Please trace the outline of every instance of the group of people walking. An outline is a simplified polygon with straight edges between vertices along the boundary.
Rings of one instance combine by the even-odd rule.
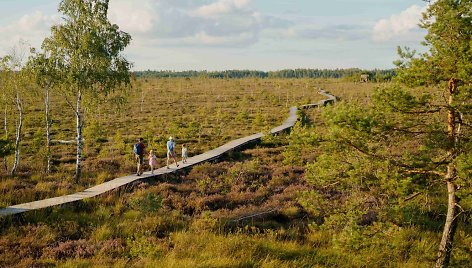
[[[137,164],[137,171],[136,175],[141,176],[143,173],[144,157],[146,152],[143,138],[140,138],[136,144],[134,145],[133,150]],[[175,151],[175,142],[172,135],[167,142],[166,146],[167,150],[167,168],[169,168],[169,163],[172,157],[176,166],[179,167],[178,161],[177,159],[177,155]],[[151,170],[151,174],[154,174],[154,170],[157,165],[157,156],[155,155],[155,151],[151,149],[148,154],[148,162]],[[182,158],[182,163],[187,163],[187,148],[185,144],[182,144],[181,156]]]

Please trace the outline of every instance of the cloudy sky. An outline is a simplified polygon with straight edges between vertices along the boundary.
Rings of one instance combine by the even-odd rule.
[[[109,19],[134,37],[131,44],[124,53],[134,64],[134,70],[216,70],[239,69],[275,70],[289,68],[344,68],[355,67],[368,69],[393,67],[392,63],[397,57],[395,48],[399,45],[419,49],[425,32],[417,26],[427,3],[420,0],[110,0]],[[61,15],[56,11],[60,0],[0,0],[0,55],[7,54],[21,39],[36,47],[40,47],[42,40],[49,35],[50,25],[61,22]]]

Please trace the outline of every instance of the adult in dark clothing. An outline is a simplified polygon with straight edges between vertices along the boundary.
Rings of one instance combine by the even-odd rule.
[[[138,142],[134,146],[134,151],[135,157],[137,164],[137,171],[136,175],[139,176],[143,174],[144,157],[145,151],[145,146],[143,142],[143,138],[140,138]]]

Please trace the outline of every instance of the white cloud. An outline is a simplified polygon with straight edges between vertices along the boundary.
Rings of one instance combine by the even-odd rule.
[[[290,21],[258,12],[252,4],[252,0],[118,0],[110,1],[108,16],[111,22],[117,24],[122,30],[131,34],[133,40],[127,52],[136,53],[145,46],[150,48],[154,46],[171,47],[169,46],[190,47],[214,46],[229,47],[249,46],[258,42],[265,31],[285,29],[292,25]],[[0,46],[5,52],[20,40],[27,40],[35,47],[39,47],[43,39],[48,36],[52,25],[61,22],[61,15],[57,13],[53,15],[46,15],[39,11],[28,14],[5,26],[0,26]]]
[[[16,25],[18,26],[17,30],[23,31],[31,29],[34,29],[44,21],[48,19],[44,16],[41,12],[37,11],[34,14],[30,15],[26,15],[21,18]]]
[[[0,34],[2,37],[0,40],[0,47],[2,47],[5,53],[20,42],[24,42],[28,43],[34,47],[38,47],[41,45],[42,41],[48,34],[51,26],[59,21],[60,17],[57,15],[48,16],[39,11],[36,11],[32,14],[28,14],[23,16],[16,21],[11,22],[11,23],[0,28]]]
[[[243,10],[249,7],[250,0],[221,0],[207,5],[201,6],[194,10],[190,12],[191,15],[196,16],[205,17],[203,18],[213,17],[234,12],[239,10]]]
[[[109,12],[108,16],[111,22],[117,24],[123,31],[135,33],[146,33],[152,30],[155,22],[158,18],[154,8],[150,0],[128,1],[130,0],[113,0],[115,1],[110,1]]]
[[[321,26],[311,25],[303,27],[299,27],[298,29],[293,29],[297,37],[312,39],[321,39],[343,41],[352,41],[365,39],[369,32],[367,27],[363,25],[357,25],[353,24],[347,25],[348,24],[340,25],[335,24],[333,25]]]
[[[289,23],[285,20],[279,19],[271,16],[263,15],[253,8],[250,0],[172,0],[139,0],[142,1],[151,1],[151,7],[147,8],[153,17],[152,22],[152,29],[144,35],[140,35],[134,39],[141,43],[145,40],[150,43],[160,46],[218,46],[227,47],[232,46],[236,47],[252,45],[259,40],[260,34],[264,29],[274,29],[287,27]],[[134,32],[130,31],[133,36]]]
[[[193,40],[206,45],[216,46],[227,45],[240,45],[253,42],[254,38],[256,38],[255,34],[252,32],[242,32],[238,34],[230,36],[214,36],[210,35],[203,31],[198,33],[197,33],[194,38],[191,39]]]
[[[395,38],[401,38],[405,39],[410,38],[416,38],[415,33],[419,32],[419,25],[422,14],[425,11],[426,7],[421,7],[417,5],[413,5],[399,14],[395,14],[390,17],[391,18],[379,20],[375,25],[373,31],[372,39],[377,42],[385,42],[391,40]]]
[[[43,30],[51,25],[55,21],[55,17],[51,16],[51,17],[46,16],[39,11],[37,11],[32,14],[27,14],[23,16],[18,20],[10,24],[0,28],[0,33],[6,34],[13,32],[19,33],[24,32],[29,32],[37,30]]]

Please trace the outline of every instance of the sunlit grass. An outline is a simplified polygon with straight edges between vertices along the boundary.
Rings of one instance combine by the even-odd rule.
[[[165,143],[169,136],[175,136],[178,146],[186,142],[190,156],[202,153],[237,138],[267,130],[278,125],[286,119],[289,106],[317,101],[323,97],[317,94],[318,81],[307,79],[246,79],[171,78],[167,79],[141,79],[134,82],[132,87],[126,94],[117,92],[105,100],[95,99],[91,96],[85,97],[86,108],[84,113],[86,120],[84,135],[83,175],[79,184],[74,183],[75,159],[75,145],[54,144],[52,149],[53,159],[53,173],[49,175],[44,174],[45,162],[42,103],[39,99],[31,100],[25,112],[24,135],[21,152],[21,163],[18,177],[11,181],[22,186],[11,185],[2,187],[3,195],[0,196],[0,205],[5,206],[74,192],[134,171],[135,166],[131,151],[132,145],[138,137],[143,137],[148,148],[156,151],[159,158],[158,165],[164,165],[166,152]],[[53,123],[52,128],[53,140],[73,140],[75,136],[75,116],[60,93],[53,94],[52,112]],[[14,118],[12,113],[9,119],[9,128],[14,129]],[[0,180],[0,184],[9,179],[5,174]],[[126,102],[117,102],[118,97],[123,97]],[[55,183],[48,187],[43,181]],[[7,163],[13,162],[9,157]]]
[[[323,128],[318,109],[305,111],[310,120],[307,126],[297,126],[291,134],[264,138],[261,144],[230,154],[219,162],[202,164],[187,172],[141,183],[78,203],[26,213],[19,218],[0,218],[0,267],[415,267],[431,267],[434,263],[443,220],[440,193],[431,188],[427,205],[420,199],[412,200],[380,220],[364,226],[354,225],[339,226],[338,217],[320,217],[320,210],[337,213],[335,208],[316,203],[311,204],[318,212],[301,205],[303,193],[319,186],[308,184],[305,178],[306,163],[314,162],[319,153],[310,142],[315,142],[315,134]],[[345,100],[366,101],[375,85],[322,80],[295,80],[245,79],[239,80],[164,79],[144,81],[135,89],[145,88],[145,104],[140,112],[140,90],[132,94],[127,109],[109,113],[104,110],[88,116],[100,124],[100,129],[90,129],[86,151],[86,170],[81,186],[74,185],[70,178],[73,173],[73,147],[54,146],[59,159],[54,175],[44,175],[37,171],[33,150],[26,159],[24,172],[21,178],[2,177],[0,181],[1,200],[4,204],[64,193],[108,180],[120,174],[125,174],[134,168],[128,151],[137,136],[144,135],[147,143],[158,151],[163,162],[163,152],[161,146],[172,132],[179,142],[189,143],[190,153],[197,153],[219,145],[228,140],[263,130],[282,122],[287,114],[286,106],[317,100],[315,86],[320,86]],[[470,224],[463,217],[456,236],[451,267],[469,267],[472,260]],[[347,195],[327,195],[325,202],[335,202]],[[211,112],[225,106],[219,115]]]

